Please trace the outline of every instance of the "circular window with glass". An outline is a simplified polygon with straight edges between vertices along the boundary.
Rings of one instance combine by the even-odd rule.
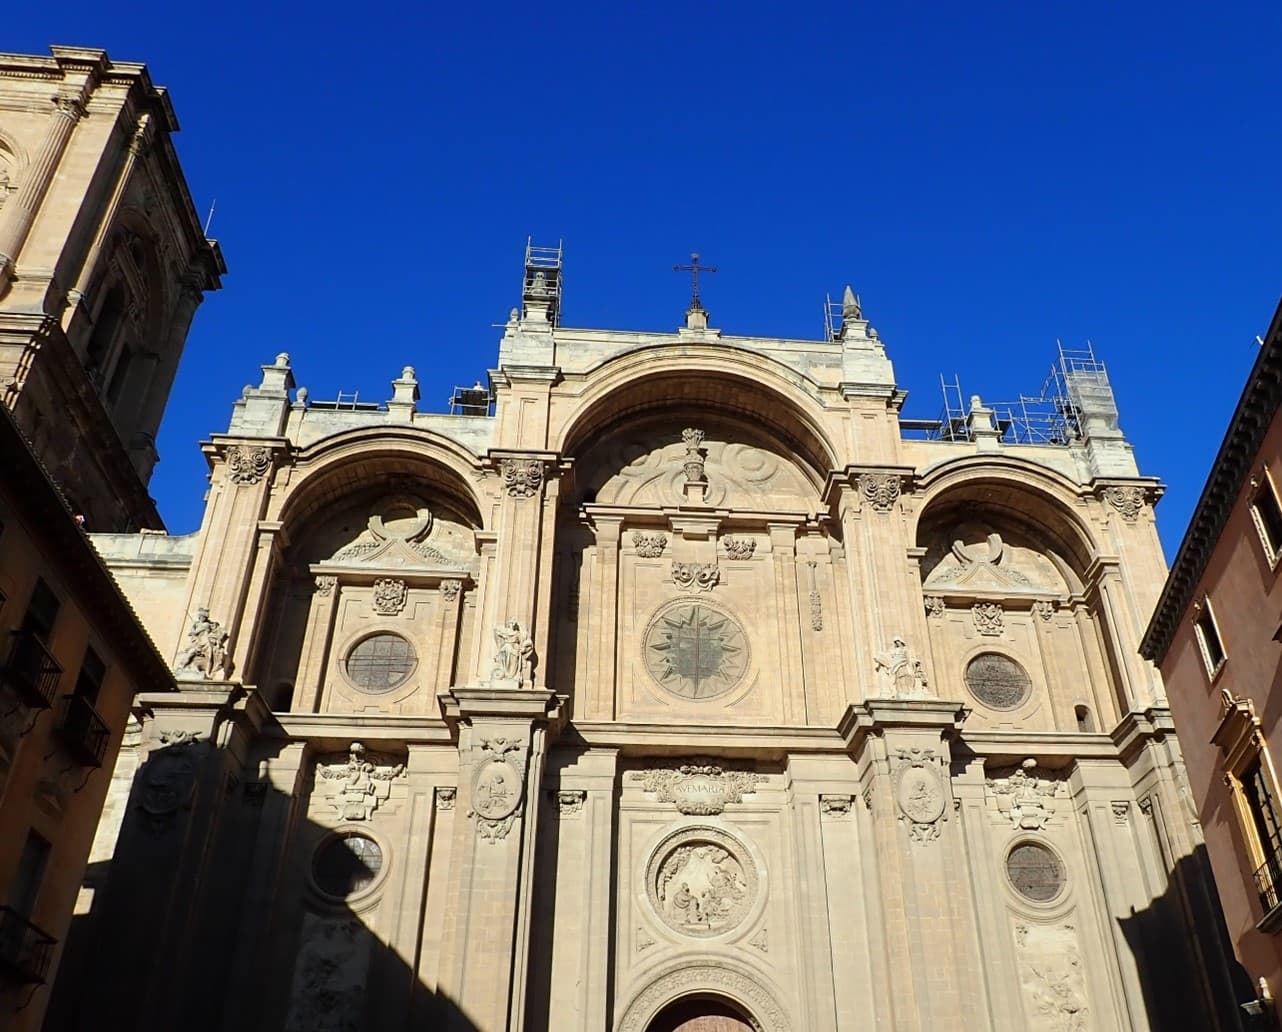
[[[1033,842],[1024,842],[1015,846],[1008,854],[1006,863],[1008,879],[1015,890],[1026,899],[1038,903],[1047,903],[1058,897],[1065,887],[1066,879],[1063,865],[1057,855],[1047,847]]]
[[[362,691],[373,694],[389,692],[401,686],[409,679],[416,665],[416,655],[410,642],[399,635],[391,633],[377,633],[362,639],[348,652],[344,665],[347,678]]]
[[[315,853],[312,866],[312,875],[315,885],[326,895],[337,898],[347,898],[360,892],[375,882],[384,865],[382,848],[369,836],[359,833],[348,833],[328,838]]]
[[[1020,664],[1004,654],[989,652],[974,656],[967,665],[964,677],[967,689],[980,702],[991,709],[1012,710],[1024,704],[1031,694],[1032,686],[1030,677]]]

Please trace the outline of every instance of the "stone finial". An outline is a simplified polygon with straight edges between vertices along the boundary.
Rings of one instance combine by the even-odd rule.
[[[388,404],[389,418],[410,421],[416,411],[416,404],[421,395],[415,373],[414,367],[408,365],[403,368],[400,378],[392,381],[393,395]]]
[[[278,367],[286,368],[290,367],[290,357],[288,353],[282,352],[276,356],[274,364]]]
[[[851,286],[847,285],[844,289],[841,310],[843,323],[849,321],[862,320],[862,311],[860,298],[854,292]]]
[[[992,446],[999,440],[1001,433],[996,423],[996,414],[994,410],[984,405],[980,396],[976,394],[971,396],[969,412],[966,417],[966,426],[971,440]]]

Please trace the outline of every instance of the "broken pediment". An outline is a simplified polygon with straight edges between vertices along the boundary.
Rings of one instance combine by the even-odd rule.
[[[369,516],[366,528],[352,541],[339,548],[326,560],[318,564],[318,568],[336,566],[366,568],[372,570],[461,570],[467,568],[469,560],[451,550],[447,551],[427,540],[437,525],[429,509],[420,507],[411,516],[402,514],[395,518],[386,518],[378,513]],[[436,537],[448,537],[445,533]]]
[[[923,589],[932,594],[960,593],[969,595],[1038,596],[1069,594],[1071,589],[1060,565],[1050,556],[1023,544],[1015,544],[988,528],[965,526],[956,529],[950,540],[939,539],[928,551]]]

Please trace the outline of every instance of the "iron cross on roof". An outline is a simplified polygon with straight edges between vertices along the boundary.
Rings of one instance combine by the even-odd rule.
[[[681,271],[690,272],[692,276],[692,292],[691,311],[697,311],[702,310],[699,293],[699,272],[714,273],[718,271],[717,267],[702,266],[699,264],[700,254],[692,253],[691,258],[693,262],[689,265],[677,265],[673,267],[674,271]]]

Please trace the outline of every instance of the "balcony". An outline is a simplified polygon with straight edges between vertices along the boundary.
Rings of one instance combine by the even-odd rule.
[[[102,765],[109,737],[109,728],[87,699],[80,695],[72,694],[59,699],[59,713],[54,732],[63,747],[77,764],[96,768]]]
[[[1282,926],[1282,850],[1275,848],[1269,848],[1266,861],[1255,870],[1254,877],[1256,887],[1264,912],[1264,916],[1257,926],[1263,931],[1272,932]]]
[[[13,634],[7,657],[0,667],[0,682],[14,689],[23,703],[32,709],[45,709],[51,707],[62,673],[60,665],[54,660],[38,637],[29,631],[17,631]]]
[[[0,977],[23,984],[43,984],[47,976],[56,940],[32,924],[19,912],[9,907],[0,907]]]

